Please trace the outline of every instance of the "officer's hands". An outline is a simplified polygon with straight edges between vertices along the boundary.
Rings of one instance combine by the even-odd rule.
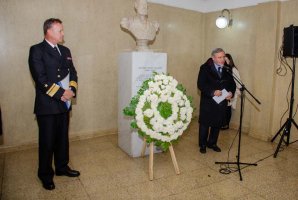
[[[62,97],[61,98],[62,101],[65,102],[69,100],[74,96],[75,96],[74,92],[70,89],[66,89],[64,92]]]

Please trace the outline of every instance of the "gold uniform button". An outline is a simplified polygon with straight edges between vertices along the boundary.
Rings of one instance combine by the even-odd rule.
[[[60,75],[57,75],[58,78],[60,78]]]

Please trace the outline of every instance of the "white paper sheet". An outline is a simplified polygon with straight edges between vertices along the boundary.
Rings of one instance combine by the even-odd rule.
[[[216,101],[218,104],[224,100],[229,94],[226,90],[227,89],[223,89],[222,91],[222,95],[220,96],[215,96],[213,97],[214,101]]]
[[[66,77],[58,83],[60,87],[62,87],[64,89],[69,89],[69,79],[70,81],[69,72]],[[65,102],[66,105],[68,109],[70,108],[71,104],[71,100],[69,100]]]

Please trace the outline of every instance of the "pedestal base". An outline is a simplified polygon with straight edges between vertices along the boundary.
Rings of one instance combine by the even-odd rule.
[[[131,98],[136,95],[140,87],[144,81],[151,77],[154,71],[160,73],[166,73],[167,59],[167,53],[141,52],[137,52],[135,51],[133,52],[120,53],[118,62],[119,64],[118,95],[118,144],[120,148],[133,157],[137,157],[141,156],[142,147],[143,141],[142,137],[139,136],[137,132],[130,128],[131,117],[124,116],[123,111],[124,108],[129,105]],[[145,154],[149,154],[148,147]],[[155,152],[158,151],[155,147]]]

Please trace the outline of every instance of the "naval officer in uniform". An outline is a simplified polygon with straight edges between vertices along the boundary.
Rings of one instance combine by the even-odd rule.
[[[68,166],[69,160],[69,141],[68,137],[69,117],[69,113],[71,109],[71,99],[76,96],[77,88],[77,73],[72,61],[72,57],[69,49],[61,44],[63,41],[64,33],[61,19],[52,18],[45,20],[43,27],[44,35],[44,39],[41,43],[34,45],[30,48],[29,59],[29,66],[32,77],[35,83],[36,93],[34,111],[37,120],[39,131],[39,157],[38,176],[41,181],[44,188],[48,190],[56,189],[53,181],[54,173],[52,166],[53,159],[54,157],[55,174],[58,176],[76,177],[80,175],[79,171],[73,170]]]

